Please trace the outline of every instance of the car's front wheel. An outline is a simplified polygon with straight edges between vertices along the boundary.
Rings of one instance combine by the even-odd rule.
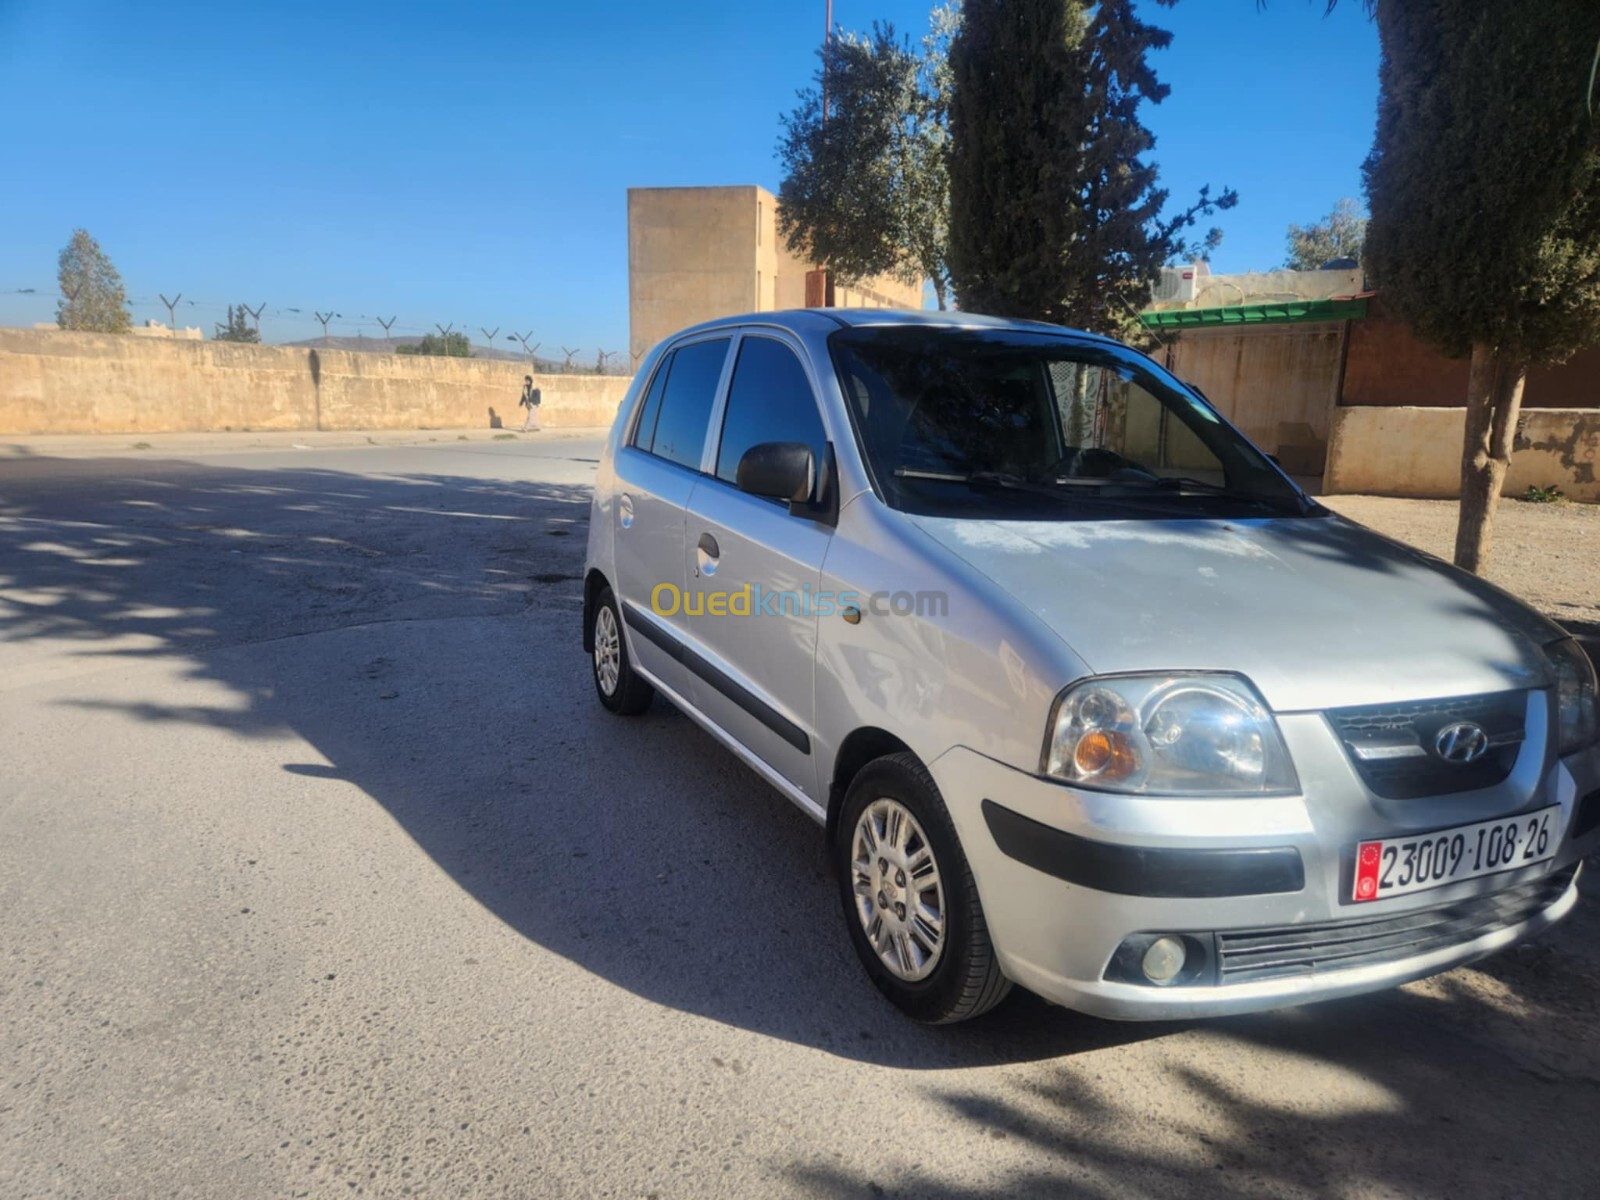
[[[643,712],[649,705],[654,695],[654,688],[635,672],[630,661],[617,605],[612,591],[608,587],[602,589],[597,599],[594,613],[592,667],[596,691],[602,705],[612,712],[622,715],[635,715]]]
[[[860,771],[848,789],[837,827],[834,851],[841,898],[852,942],[868,975],[889,1000],[916,1020],[936,1025],[973,1018],[999,1003],[1011,988],[997,964],[974,881],[938,788],[916,756],[904,753],[879,758]]]

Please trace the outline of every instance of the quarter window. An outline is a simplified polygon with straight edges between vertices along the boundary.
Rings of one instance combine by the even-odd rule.
[[[716,469],[718,478],[735,483],[739,460],[750,447],[765,442],[801,442],[810,447],[818,470],[823,462],[826,438],[811,385],[799,360],[785,344],[770,338],[746,336],[741,343],[726,406]]]
[[[673,355],[669,354],[662,361],[655,373],[648,393],[641,407],[641,412],[635,429],[633,445],[648,452],[652,447],[662,396],[671,367]]]
[[[676,350],[658,371],[642,411],[634,444],[652,454],[698,470],[704,449],[710,413],[729,344],[728,338],[693,343]]]

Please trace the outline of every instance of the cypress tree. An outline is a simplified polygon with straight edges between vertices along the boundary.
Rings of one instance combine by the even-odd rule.
[[[1461,476],[1462,494],[1455,558],[1467,570],[1482,571],[1491,548],[1493,508],[1505,480],[1528,366],[1558,362],[1600,338],[1600,129],[1584,104],[1584,89],[1600,34],[1600,8],[1591,0],[1523,0],[1515,4],[1486,4],[1479,0],[1410,0],[1376,5],[1382,53],[1377,136],[1364,170],[1372,217],[1366,247],[1368,272],[1388,307],[1445,354],[1471,358]]]
[[[1041,319],[1109,333],[1129,332],[1162,265],[1192,251],[1182,235],[1201,215],[1233,206],[1238,197],[1229,189],[1213,199],[1207,187],[1189,208],[1163,218],[1168,192],[1158,186],[1158,168],[1145,158],[1156,142],[1138,118],[1142,103],[1160,103],[1169,93],[1147,64],[1147,55],[1170,44],[1171,34],[1138,20],[1130,0],[966,0],[963,23],[951,47],[950,262],[953,282],[963,308],[1006,316]],[[1213,229],[1203,243],[1213,247],[1221,234]]]

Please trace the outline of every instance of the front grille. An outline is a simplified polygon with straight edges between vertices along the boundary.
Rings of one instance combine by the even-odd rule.
[[[1476,897],[1441,907],[1395,915],[1262,930],[1219,932],[1217,938],[1219,983],[1228,984],[1319,973],[1391,962],[1466,943],[1486,934],[1525,921],[1555,903],[1569,887],[1578,869],[1576,864],[1551,875],[1491,895]]]
[[[1363,706],[1329,710],[1327,716],[1361,778],[1376,796],[1391,799],[1408,799],[1483,789],[1501,783],[1513,769],[1524,735],[1528,692],[1509,692],[1417,702]],[[1460,721],[1479,725],[1489,737],[1489,751],[1476,761],[1464,765],[1444,760],[1433,751],[1435,739],[1441,730]]]

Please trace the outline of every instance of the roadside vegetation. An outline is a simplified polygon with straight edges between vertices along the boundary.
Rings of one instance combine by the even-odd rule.
[[[60,296],[57,306],[57,324],[62,330],[104,333],[125,333],[132,327],[122,278],[100,245],[84,228],[74,230],[68,245],[60,252],[58,263],[58,280]]]

